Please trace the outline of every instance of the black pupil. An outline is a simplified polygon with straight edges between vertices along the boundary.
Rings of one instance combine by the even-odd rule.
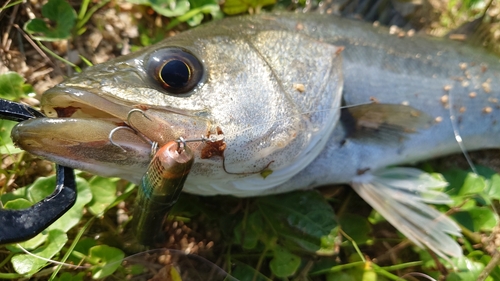
[[[160,75],[163,81],[168,85],[173,88],[181,88],[185,86],[188,82],[190,77],[190,71],[187,65],[183,61],[177,60],[171,60],[163,66],[161,70]]]

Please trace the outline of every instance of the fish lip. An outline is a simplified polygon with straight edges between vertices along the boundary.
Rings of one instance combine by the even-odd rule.
[[[164,112],[196,118],[204,118],[205,111],[196,111],[182,110],[167,106],[158,106],[147,104],[135,103],[117,98],[110,95],[103,97],[103,91],[92,87],[80,84],[61,84],[48,90],[42,95],[41,104],[41,110],[47,117],[58,118],[72,117],[73,118],[85,117],[96,118],[105,118],[116,119],[126,123],[130,111],[136,109],[153,109]]]
[[[126,120],[128,112],[134,108],[134,106],[121,103],[117,100],[110,100],[99,95],[94,89],[83,86],[73,86],[69,87],[63,86],[57,86],[48,90],[42,95],[41,106],[41,110],[47,117],[58,118],[98,118],[107,119],[124,122]]]

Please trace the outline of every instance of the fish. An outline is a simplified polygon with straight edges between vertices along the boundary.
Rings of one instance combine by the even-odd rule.
[[[417,169],[405,165],[458,152],[499,147],[500,57],[481,49],[458,42],[418,35],[410,36],[391,35],[387,28],[329,15],[289,13],[282,12],[222,19],[184,32],[131,54],[89,68],[43,93],[40,108],[48,118],[37,118],[19,123],[12,131],[13,141],[22,149],[62,165],[91,172],[102,176],[123,178],[138,184],[148,167],[152,144],[162,145],[176,139],[193,140],[187,143],[194,156],[194,163],[184,186],[184,192],[208,196],[220,194],[242,197],[260,196],[335,184],[349,184],[368,203],[416,245],[430,249],[442,257],[460,257],[463,251],[453,237],[461,235],[459,226],[451,219],[428,204],[451,204],[449,196],[442,191],[446,184]],[[115,130],[123,126],[131,130]]]

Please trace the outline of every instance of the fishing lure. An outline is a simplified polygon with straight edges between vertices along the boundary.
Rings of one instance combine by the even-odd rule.
[[[160,233],[164,218],[168,212],[176,202],[182,190],[184,183],[188,176],[194,161],[194,155],[184,141],[181,139],[177,141],[171,141],[159,148],[153,157],[148,167],[146,172],[142,178],[141,183],[135,203],[132,223],[134,227],[136,238],[138,242],[144,245],[153,245],[156,241],[155,234]]]
[[[136,198],[132,222],[136,240],[142,245],[147,246],[152,246],[157,242],[161,242],[159,235],[165,218],[172,207],[177,201],[194,162],[194,155],[190,148],[185,144],[188,142],[198,142],[213,143],[219,139],[202,137],[198,139],[185,139],[181,137],[175,141],[171,140],[167,142],[166,139],[174,139],[171,130],[158,128],[158,139],[152,140],[139,133],[135,128],[145,126],[145,124],[138,123],[141,119],[132,117],[135,113],[157,126],[161,126],[160,120],[153,121],[154,116],[148,116],[143,109],[133,109],[127,115],[127,120],[126,125],[117,127],[111,131],[108,138],[110,143],[120,148],[125,152],[127,151],[117,143],[113,141],[113,135],[118,131],[123,129],[132,131],[143,139],[151,144],[151,160],[145,173],[142,177],[139,190]],[[158,141],[161,141],[161,147],[157,149],[159,144]]]

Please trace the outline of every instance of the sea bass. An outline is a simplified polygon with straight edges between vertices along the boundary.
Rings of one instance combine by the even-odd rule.
[[[360,196],[417,245],[426,246],[440,255],[461,256],[461,247],[448,235],[460,235],[459,227],[450,219],[425,203],[450,204],[449,196],[435,189],[446,185],[414,168],[387,168],[462,151],[460,145],[469,150],[499,147],[500,60],[498,56],[455,42],[419,36],[401,37],[389,34],[388,30],[364,23],[326,15],[282,13],[230,18],[214,22],[180,34],[137,52],[90,68],[42,95],[41,108],[49,118],[38,118],[20,123],[11,131],[15,143],[25,150],[63,165],[105,176],[115,176],[139,183],[151,159],[152,143],[164,144],[173,140],[186,140],[195,155],[195,161],[184,187],[186,192],[204,195],[228,194],[236,196],[257,196],[338,183],[349,183]]]

